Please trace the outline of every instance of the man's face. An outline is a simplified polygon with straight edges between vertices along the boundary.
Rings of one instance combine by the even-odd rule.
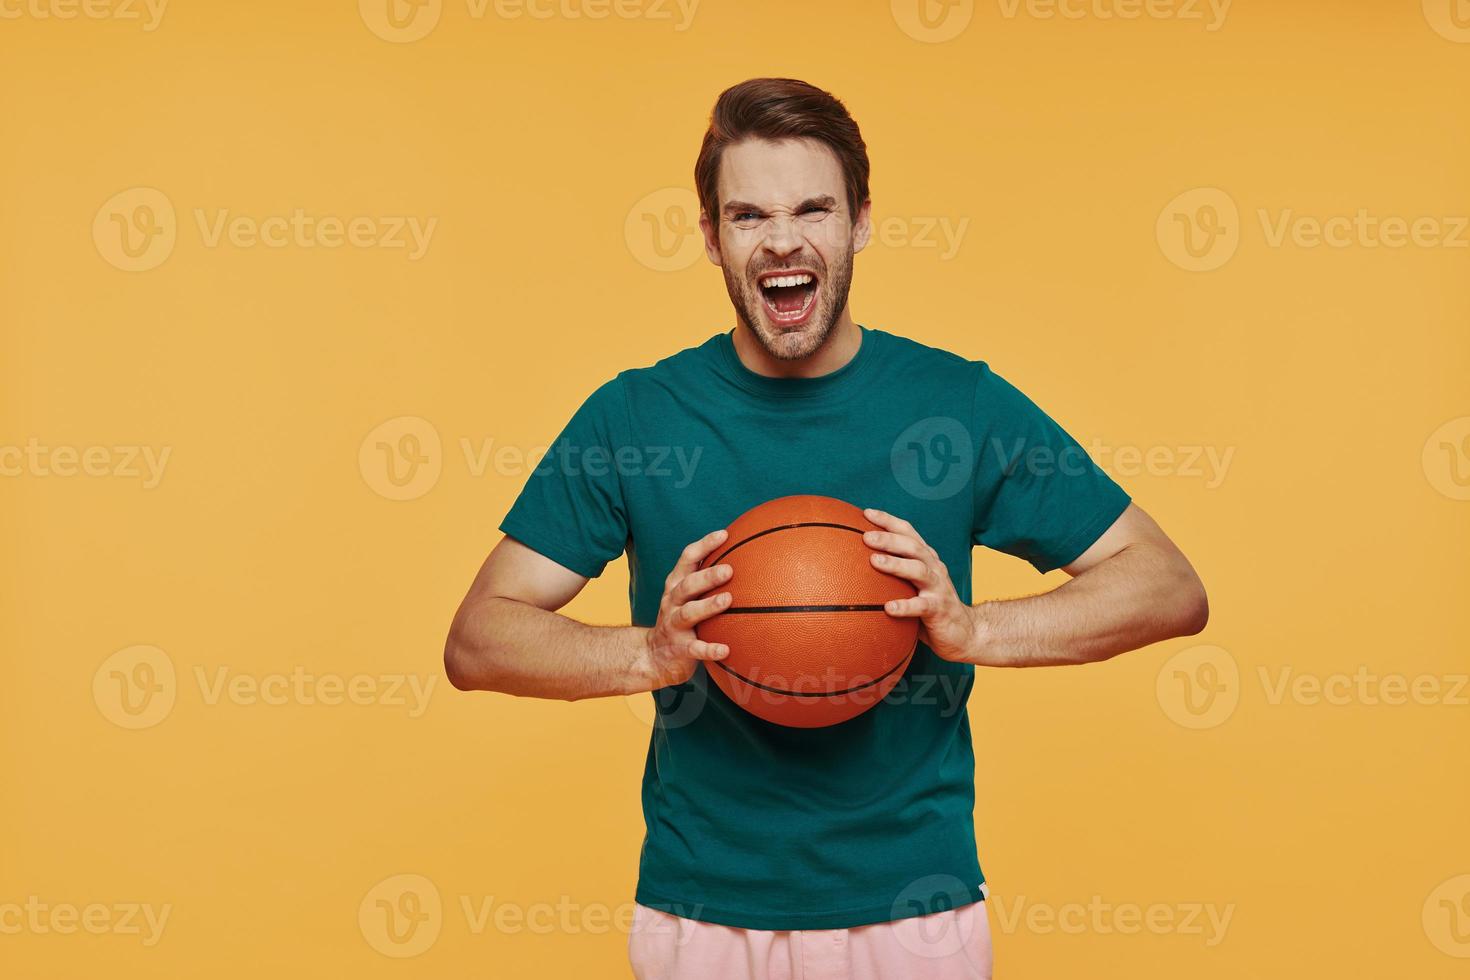
[[[768,141],[751,139],[727,147],[722,156],[718,185],[719,222],[716,230],[702,214],[700,220],[709,260],[720,265],[737,315],[771,356],[783,360],[801,359],[821,348],[846,308],[855,252],[865,247],[869,237],[869,203],[864,201],[855,220],[850,216],[841,165],[827,145],[811,140]]]

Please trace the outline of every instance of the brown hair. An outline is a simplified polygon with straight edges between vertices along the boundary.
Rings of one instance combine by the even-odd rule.
[[[858,126],[840,100],[807,82],[786,78],[753,78],[730,87],[718,96],[695,166],[694,177],[701,208],[713,226],[718,227],[719,206],[717,189],[720,161],[724,148],[747,138],[773,140],[806,138],[825,143],[835,154],[844,173],[849,210],[854,219],[863,202],[868,199],[869,164],[865,144]]]

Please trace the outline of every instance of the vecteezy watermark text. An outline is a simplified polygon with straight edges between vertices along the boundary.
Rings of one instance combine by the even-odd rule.
[[[92,902],[80,905],[69,902],[46,902],[36,895],[30,895],[22,902],[0,902],[0,935],[72,935],[80,933],[96,936],[113,935],[139,938],[144,947],[155,947],[161,939],[173,909],[172,904],[155,905],[151,903],[121,902],[108,903]]]
[[[139,479],[144,490],[153,490],[161,482],[172,452],[172,446],[155,447],[146,445],[48,445],[31,436],[23,445],[0,445],[0,477],[63,478],[83,477],[96,478]]]

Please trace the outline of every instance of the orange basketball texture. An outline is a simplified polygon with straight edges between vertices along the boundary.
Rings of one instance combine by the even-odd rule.
[[[854,504],[816,494],[780,497],[752,508],[729,525],[727,538],[699,567],[728,563],[735,570],[725,589],[733,596],[729,608],[695,627],[700,639],[727,644],[731,652],[724,660],[705,663],[711,677],[733,701],[756,716],[781,725],[806,728],[833,725],[855,717],[882,700],[902,676],[916,647],[919,625],[917,618],[896,618],[883,611],[885,601],[917,595],[911,583],[873,567],[862,533],[878,529]]]

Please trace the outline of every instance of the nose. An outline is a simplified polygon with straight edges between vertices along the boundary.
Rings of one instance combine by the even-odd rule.
[[[768,219],[769,231],[763,243],[764,248],[775,255],[783,257],[799,250],[802,246],[803,239],[799,229],[799,223],[795,215],[775,214]]]

